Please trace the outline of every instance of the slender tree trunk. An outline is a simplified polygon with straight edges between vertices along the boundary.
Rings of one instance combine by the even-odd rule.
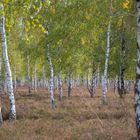
[[[126,51],[125,53],[126,48],[125,43],[124,35],[122,32],[121,39],[121,43],[120,58],[120,68],[119,81],[120,85],[118,87],[118,92],[120,96],[120,98],[124,97],[122,96],[126,94],[126,92],[124,82],[124,74],[126,69],[125,68],[125,55]],[[122,26],[123,28],[123,23]]]
[[[92,70],[92,80],[90,84],[89,74],[90,76],[90,67],[89,65],[88,79],[88,90],[90,94],[90,95],[92,99],[94,95],[96,90],[96,81],[95,70],[95,66],[93,61]]]
[[[8,89],[7,82],[7,74],[5,69],[4,78],[4,93],[7,94],[7,87]]]
[[[140,140],[140,0],[136,0],[137,16],[137,61],[136,76],[135,91],[135,103],[136,119],[137,135],[137,139]]]
[[[0,28],[1,32],[2,44],[3,55],[4,59],[5,67],[7,75],[8,91],[10,102],[10,109],[9,118],[10,120],[14,120],[16,119],[16,115],[15,100],[13,90],[13,86],[12,75],[10,67],[8,55],[7,48],[6,36],[5,29],[5,18],[3,15],[1,18]]]
[[[36,64],[34,67],[34,91],[37,92],[37,79],[36,68]]]
[[[2,108],[2,70],[1,72],[2,68],[2,60],[0,56],[0,127],[3,123],[3,120],[1,108]]]
[[[45,72],[45,68],[43,64],[42,70],[42,74],[43,84],[43,88],[46,88],[46,79]]]
[[[99,88],[100,82],[100,72],[98,68],[97,79],[97,85]]]
[[[92,79],[91,86],[91,90],[89,91],[91,91],[90,95],[91,93],[91,99],[95,94],[96,89],[95,91],[96,86],[96,82],[95,79],[96,81],[95,74],[95,66],[93,61],[92,72]]]
[[[17,86],[16,75],[16,65],[14,65],[14,92],[16,93]]]
[[[114,85],[113,86],[114,92],[116,95],[117,84],[118,78],[117,77],[119,76],[116,76],[114,80]]]
[[[80,84],[80,76],[78,74],[76,81],[76,85],[79,86],[80,86],[81,82]]]
[[[61,102],[62,98],[63,91],[62,88],[62,81],[60,73],[58,76],[59,88],[59,99]]]
[[[48,39],[48,34],[49,34],[48,30],[48,26],[46,27],[47,39],[47,46],[46,44],[47,52],[47,57],[50,71],[50,83],[49,87],[50,97],[52,105],[52,106],[55,110],[56,106],[56,104],[55,103],[53,90],[54,88],[54,80],[53,82],[54,76],[53,67],[51,58],[50,53],[50,49]]]
[[[87,88],[90,94],[91,90],[91,86],[90,73],[90,63],[88,67],[87,82]]]
[[[54,76],[54,81],[53,79],[54,83],[54,94],[55,92],[58,88],[58,77],[56,76]]]
[[[30,69],[30,60],[28,55],[27,59],[28,63],[28,93],[31,94],[31,82]]]
[[[109,58],[110,52],[110,37],[111,23],[111,17],[109,17],[108,29],[107,36],[107,48],[105,62],[104,74],[103,79],[102,95],[102,100],[101,98],[102,104],[106,104],[107,102],[107,94],[106,96],[107,92],[107,81],[108,67]]]
[[[71,72],[69,72],[68,77],[68,97],[72,96],[71,95],[72,87],[72,77]]]

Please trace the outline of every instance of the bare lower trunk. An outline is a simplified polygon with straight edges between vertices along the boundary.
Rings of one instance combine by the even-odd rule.
[[[12,75],[10,67],[8,55],[7,48],[6,36],[5,29],[5,19],[3,15],[1,18],[0,28],[2,41],[3,59],[4,58],[5,67],[7,75],[7,77],[8,91],[10,102],[10,109],[9,118],[10,120],[14,120],[16,119],[16,115],[15,100],[13,90],[13,86]]]
[[[68,78],[68,97],[72,96],[71,95],[72,87],[72,77],[70,72],[69,71]]]
[[[14,92],[16,93],[17,86],[16,75],[16,65],[14,65]]]
[[[59,99],[61,102],[62,98],[62,93],[63,95],[62,91],[63,93],[62,86],[62,81],[60,73],[58,76],[59,88]]]
[[[27,57],[28,65],[28,93],[31,94],[31,82],[30,69],[30,63],[29,56]]]
[[[88,78],[88,91],[89,91],[91,98],[95,95],[95,91],[96,91],[96,76],[95,76],[95,66],[93,61],[93,65],[92,65],[92,80],[90,85],[90,79]],[[88,75],[89,75],[89,74]],[[89,77],[89,76],[88,76]]]
[[[5,69],[4,78],[4,93],[7,93],[7,87],[8,89],[7,82],[7,74]]]
[[[122,69],[121,74],[121,75],[117,77],[119,77],[118,80],[118,92],[120,96],[120,98],[124,97],[122,96],[126,94],[126,91],[124,83],[124,71]]]
[[[55,103],[54,97],[53,93],[54,95],[53,90],[54,86],[53,79],[54,78],[53,75],[53,68],[50,55],[49,52],[49,46],[48,48],[48,53],[47,53],[49,65],[50,71],[50,86],[49,84],[50,88],[49,86],[50,97],[52,104],[53,108],[55,108]]]
[[[2,76],[1,72],[3,71],[1,71],[2,67],[1,69],[2,65],[2,60],[0,56],[0,126],[3,124],[3,120],[1,108],[2,106],[1,107],[2,103]]]
[[[54,93],[58,88],[58,77],[56,76],[54,76]]]
[[[78,74],[76,81],[76,85],[79,86],[80,86],[81,82],[80,84],[80,76]]]
[[[42,76],[43,84],[43,88],[46,88],[46,81],[45,72],[45,68],[43,64],[42,71]]]
[[[137,139],[140,140],[140,0],[136,0],[137,14],[138,12],[137,17],[137,63],[136,76],[135,91],[135,103],[136,119],[137,135]]]
[[[95,96],[96,87],[96,83],[95,70],[95,66],[93,62],[92,71],[92,76],[91,89],[91,96],[92,98],[94,94]]]
[[[121,43],[120,56],[120,72],[119,77],[118,81],[119,79],[118,83],[119,81],[118,92],[120,96],[121,99],[126,93],[126,91],[124,83],[124,74],[126,69],[125,68],[125,52],[126,54],[125,50],[126,52],[125,40],[124,36],[124,32],[123,30],[121,37],[122,35],[121,39]],[[123,28],[123,24],[122,22],[122,26]]]
[[[87,88],[90,94],[91,81],[90,80],[90,63],[88,67],[87,82]]]
[[[54,86],[54,80],[53,82],[54,76],[53,67],[51,58],[50,54],[50,50],[48,40],[47,41],[47,46],[46,44],[47,52],[47,57],[50,71],[50,83],[49,87],[50,97],[53,109],[54,108],[55,109],[56,108],[56,104],[55,103],[53,90]],[[48,25],[46,28],[47,38],[48,36],[48,32],[49,34],[48,29]]]
[[[103,85],[102,90],[102,99],[101,100],[102,104],[106,104],[107,102],[107,80],[108,66],[109,59],[110,49],[110,35],[111,23],[111,19],[109,18],[108,28],[107,37],[107,48],[105,62],[105,66],[103,79],[103,83],[102,87]]]
[[[36,65],[34,68],[34,92],[37,92],[37,80],[36,69]]]
[[[97,86],[100,86],[100,72],[98,68],[97,79]]]

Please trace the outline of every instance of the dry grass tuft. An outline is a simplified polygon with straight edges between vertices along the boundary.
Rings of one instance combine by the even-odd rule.
[[[58,100],[57,104],[58,108],[55,110],[52,109],[50,102],[49,95],[47,90],[39,89],[37,93],[33,93],[30,95],[27,94],[27,89],[21,87],[16,94],[17,121],[13,122],[8,122],[9,103],[7,95],[3,95],[2,105],[2,109],[4,120],[4,124],[1,128],[0,133],[0,140],[136,140],[135,118],[134,114],[133,93],[128,94],[124,99],[119,99],[117,95],[115,95],[111,90],[108,94],[108,104],[104,106],[100,104],[101,91],[99,88],[97,91],[97,95],[91,99],[88,94],[86,89],[82,87],[74,88],[71,98],[67,98],[67,90],[65,89],[63,101],[59,102]],[[58,99],[57,92],[54,97]]]

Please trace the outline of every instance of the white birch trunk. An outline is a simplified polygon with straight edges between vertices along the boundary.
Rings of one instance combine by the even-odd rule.
[[[17,87],[16,74],[16,65],[14,65],[14,92],[16,92]]]
[[[37,79],[36,68],[36,64],[34,67],[34,91],[37,92]]]
[[[102,101],[101,99],[102,103],[102,104],[106,104],[107,102],[107,94],[106,96],[107,92],[107,80],[108,66],[109,59],[110,49],[110,35],[111,23],[111,19],[109,18],[108,28],[107,37],[107,48],[105,60],[105,66],[103,80],[102,95]]]
[[[79,86],[80,86],[80,77],[79,74],[76,80],[76,85]]]
[[[4,78],[4,93],[7,93],[7,87],[8,89],[7,82],[7,74],[5,69]]]
[[[54,108],[56,108],[54,97],[53,89],[54,87],[54,80],[53,82],[54,76],[53,67],[51,58],[50,53],[49,44],[47,39],[47,46],[46,44],[47,50],[47,55],[48,61],[50,72],[50,82],[49,89],[50,97],[53,109]],[[46,29],[47,36],[47,38],[49,33],[48,30],[48,25]]]
[[[49,50],[49,46],[48,45],[48,49],[47,53],[49,65],[50,71],[50,86],[49,84],[50,88],[49,86],[50,98],[53,106],[53,108],[55,103],[54,102],[54,97],[53,93],[54,95],[53,90],[54,86],[53,79],[54,78],[53,74],[54,76],[53,72],[53,68],[51,59]]]
[[[70,71],[69,70],[68,77],[68,97],[72,96],[71,95],[72,87],[72,75]]]
[[[97,86],[101,85],[100,84],[100,72],[98,68],[97,79]]]
[[[89,65],[88,79],[88,90],[90,94],[91,98],[93,97],[96,91],[96,83],[95,70],[95,66],[93,61],[92,70],[92,79],[90,84],[90,80],[89,78],[90,74],[90,67]]]
[[[54,76],[54,93],[58,88],[58,77],[56,76]]]
[[[43,64],[42,71],[42,76],[43,84],[43,88],[47,87],[46,86],[46,81],[45,72],[45,68]]]
[[[140,140],[140,0],[138,0],[136,1],[137,15],[137,61],[136,76],[135,91],[135,104],[136,118],[137,134],[137,139]]]
[[[61,102],[62,98],[63,91],[62,88],[62,79],[60,73],[58,76],[59,88],[59,99]]]
[[[31,82],[30,69],[30,63],[29,56],[27,57],[28,65],[28,93],[31,94]]]
[[[87,87],[90,94],[91,81],[90,83],[90,63],[88,67],[87,82]]]
[[[91,90],[91,96],[92,98],[94,94],[95,96],[96,88],[96,83],[95,70],[95,66],[93,62],[92,71],[92,77]]]
[[[10,120],[14,120],[16,119],[16,115],[15,100],[13,90],[13,86],[12,75],[10,67],[8,55],[7,48],[6,36],[5,29],[5,18],[3,15],[1,18],[0,28],[2,41],[2,47],[4,60],[6,72],[7,73],[7,77],[8,91],[10,102],[10,109],[9,118]]]
[[[2,60],[0,56],[0,127],[3,123],[3,120],[1,108],[2,106],[2,70],[1,72],[2,68]]]

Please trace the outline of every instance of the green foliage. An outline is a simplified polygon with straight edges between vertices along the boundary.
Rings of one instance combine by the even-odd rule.
[[[60,72],[66,75],[70,69],[75,75],[79,74],[84,75],[87,73],[88,65],[90,63],[95,62],[96,69],[98,69],[103,73],[104,66],[106,47],[108,17],[111,16],[112,21],[111,32],[111,53],[109,65],[109,74],[111,78],[115,77],[118,73],[119,69],[120,59],[119,50],[121,42],[120,39],[120,34],[122,33],[121,26],[122,20],[124,20],[125,35],[127,48],[126,63],[127,68],[126,73],[126,78],[134,77],[135,69],[135,55],[136,51],[135,44],[136,35],[133,34],[135,29],[135,24],[133,14],[135,10],[132,10],[133,4],[133,0],[118,0],[112,2],[112,12],[110,16],[110,0],[105,0],[101,2],[100,0],[93,1],[89,0],[71,0],[67,1],[63,0],[59,1],[41,0],[11,0],[13,1],[7,0],[0,2],[0,15],[5,15],[6,19],[6,31],[8,38],[8,46],[9,52],[10,62],[13,68],[16,63],[17,67],[18,75],[20,77],[27,74],[27,56],[30,56],[31,70],[32,72],[35,64],[37,67],[37,73],[41,76],[43,64],[48,68],[47,59],[47,55],[46,44],[49,43],[50,47],[50,52],[52,59],[55,74]],[[46,28],[47,24],[49,27],[49,34],[47,39],[46,37]],[[4,14],[1,9],[2,5],[4,6]]]

